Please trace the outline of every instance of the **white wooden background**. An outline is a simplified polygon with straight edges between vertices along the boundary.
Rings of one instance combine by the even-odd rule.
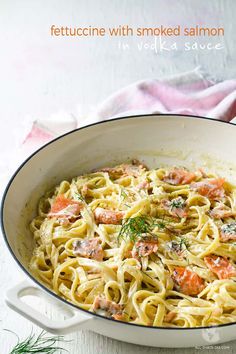
[[[24,129],[25,116],[29,115],[34,118],[45,117],[62,110],[76,114],[87,112],[114,91],[135,81],[146,78],[159,78],[192,69],[199,65],[211,76],[217,79],[235,78],[235,60],[236,56],[235,35],[235,22],[236,4],[235,0],[112,0],[53,0],[49,1],[11,0],[0,0],[0,145],[1,157],[0,161],[2,189],[14,157],[17,153],[17,145]],[[51,24],[74,26],[92,25],[105,27],[126,24],[133,26],[185,25],[190,26],[197,24],[210,27],[225,26],[225,37],[220,39],[225,48],[215,54],[209,51],[175,52],[157,54],[149,50],[138,51],[136,38],[123,38],[122,42],[129,44],[130,49],[125,51],[118,48],[119,39],[99,38],[82,39],[74,38],[52,38],[48,35]],[[4,293],[5,289],[23,279],[0,238],[0,354],[7,354],[16,340],[12,334],[3,331],[4,327],[14,331],[23,339],[31,330],[40,331],[35,326],[7,308],[4,302]],[[212,353],[212,349],[182,349],[174,350],[142,347],[119,342],[88,332],[78,332],[66,337],[73,341],[65,346],[71,354],[90,354],[187,353]],[[231,342],[220,352],[229,353],[236,353],[236,342]],[[55,315],[53,310],[47,307],[48,315]],[[209,40],[216,43],[219,39],[214,38]],[[178,44],[182,43],[184,39],[178,38]]]

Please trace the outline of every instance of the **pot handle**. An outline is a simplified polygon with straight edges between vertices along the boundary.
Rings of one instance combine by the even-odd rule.
[[[80,328],[85,328],[84,324],[95,318],[91,315],[78,310],[74,309],[65,304],[62,305],[71,313],[72,317],[67,319],[59,320],[54,320],[50,319],[29,305],[22,301],[21,297],[28,295],[33,295],[40,298],[45,298],[51,302],[53,298],[41,289],[30,283],[26,280],[14,286],[7,291],[5,301],[9,307],[34,323],[45,330],[54,334],[65,334],[70,333]],[[60,304],[61,307],[61,301]]]

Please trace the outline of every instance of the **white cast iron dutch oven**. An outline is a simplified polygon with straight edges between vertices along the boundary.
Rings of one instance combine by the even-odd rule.
[[[236,125],[203,118],[171,115],[147,115],[124,118],[120,118],[91,125],[71,132],[60,137],[49,143],[37,151],[21,165],[9,182],[2,200],[2,229],[5,240],[10,252],[29,279],[8,291],[6,297],[7,305],[41,327],[50,332],[62,334],[81,329],[89,329],[93,331],[119,340],[142,345],[162,347],[189,347],[215,344],[236,339],[236,323],[222,325],[205,328],[184,329],[148,327],[120,322],[97,315],[80,309],[59,297],[36,280],[28,269],[28,262],[32,254],[33,245],[32,236],[29,230],[29,223],[35,215],[37,203],[40,197],[48,189],[62,180],[96,169],[96,168],[121,162],[131,158],[135,158],[145,161],[150,168],[155,168],[162,165],[183,165],[188,167],[209,165],[209,167],[230,179],[236,181]],[[38,296],[46,296],[51,300],[67,307],[73,315],[69,319],[55,322],[49,319],[31,307],[21,300],[21,296],[32,293]]]

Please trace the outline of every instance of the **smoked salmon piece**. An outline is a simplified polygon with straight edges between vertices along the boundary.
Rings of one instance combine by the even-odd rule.
[[[178,197],[176,198],[175,198],[170,201],[171,200],[163,199],[161,202],[161,206],[171,214],[171,215],[176,216],[181,218],[186,217],[187,217],[187,211],[186,204],[183,198],[182,197]]]
[[[156,253],[158,249],[158,241],[153,239],[154,240],[150,239],[151,240],[145,240],[136,242],[133,248],[132,253],[132,257],[135,258],[148,256],[153,253]]]
[[[150,183],[147,182],[147,181],[144,181],[140,182],[137,186],[138,190],[147,189],[150,187]]]
[[[147,170],[147,167],[139,161],[138,160],[134,160],[133,159],[132,164],[122,164],[118,166],[114,167],[106,167],[99,170],[99,171],[103,172],[107,172],[110,176],[111,178],[115,179],[119,178],[123,176],[131,176],[138,177],[142,172]]]
[[[79,240],[74,242],[73,245],[73,250],[75,255],[78,256],[85,257],[97,260],[98,261],[102,261],[104,256],[104,252],[98,239],[94,238],[94,239],[83,240],[81,241]]]
[[[64,195],[58,195],[55,199],[53,205],[52,203],[51,209],[48,215],[50,217],[61,217],[71,219],[69,218],[74,218],[79,216],[80,212],[83,207],[82,203],[64,197]]]
[[[97,296],[94,301],[93,306],[93,311],[104,316],[111,317],[117,320],[122,320],[123,318],[123,314],[122,309],[123,311],[123,306],[112,301],[106,299],[100,296]]]
[[[175,267],[172,276],[173,281],[174,279],[175,286],[178,291],[184,294],[192,296],[198,295],[205,287],[204,280],[194,272],[184,267]]]
[[[226,181],[222,178],[217,178],[215,179],[202,181],[191,184],[191,189],[196,191],[200,194],[209,198],[210,199],[216,200],[224,197],[225,195],[225,191],[223,186],[225,182]]]
[[[220,256],[215,255],[212,255],[204,257],[204,260],[208,268],[220,279],[227,279],[236,276],[236,270],[234,266],[225,258]]]
[[[183,168],[175,168],[168,173],[168,174],[163,177],[163,181],[173,185],[182,185],[191,183],[196,177],[195,173],[189,171]]]
[[[210,216],[216,219],[221,219],[229,217],[236,215],[235,214],[232,210],[227,208],[224,206],[219,206],[221,207],[216,207],[209,212]]]
[[[94,213],[95,219],[98,224],[120,224],[121,221],[124,215],[124,212],[120,211],[117,211],[109,210],[98,207],[98,208],[95,209]]]
[[[171,323],[169,322],[173,322],[171,321],[176,317],[177,313],[170,311],[169,313],[164,316],[164,322]]]

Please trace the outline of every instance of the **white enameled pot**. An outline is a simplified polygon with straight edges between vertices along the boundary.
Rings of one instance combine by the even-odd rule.
[[[32,235],[29,230],[29,223],[35,215],[37,203],[44,192],[62,180],[108,165],[116,164],[134,158],[144,161],[151,169],[164,165],[183,165],[191,168],[195,166],[208,167],[232,180],[236,181],[236,125],[203,118],[177,115],[146,115],[114,119],[98,123],[73,131],[54,140],[37,151],[24,162],[12,177],[5,191],[2,202],[1,217],[3,235],[10,252],[29,279],[7,291],[6,302],[10,307],[41,327],[50,332],[62,334],[81,329],[89,329],[93,331],[119,340],[142,345],[162,347],[189,347],[216,344],[236,339],[236,324],[228,324],[207,328],[179,329],[169,328],[147,327],[120,322],[102,317],[76,307],[56,295],[33,277],[28,268],[28,263],[32,254],[33,244]],[[71,314],[70,319],[53,322],[20,299],[24,294],[33,294],[37,296],[46,296],[51,301],[58,302],[69,310]]]

